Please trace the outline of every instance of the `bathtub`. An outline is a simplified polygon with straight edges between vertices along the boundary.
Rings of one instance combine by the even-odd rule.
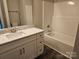
[[[46,33],[45,35],[44,33],[44,44],[58,52],[63,55],[71,59],[73,49],[74,45],[73,43],[68,43],[68,41],[63,41],[65,40],[57,39],[52,33],[48,34],[50,33]]]

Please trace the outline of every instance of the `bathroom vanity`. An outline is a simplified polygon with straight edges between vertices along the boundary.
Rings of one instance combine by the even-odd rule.
[[[34,28],[23,29],[25,30],[20,30],[14,33],[9,33],[0,35],[0,59],[33,59],[37,57],[38,56],[43,53],[43,48],[44,50],[43,46],[44,48],[43,41],[43,30],[36,28],[32,27]]]

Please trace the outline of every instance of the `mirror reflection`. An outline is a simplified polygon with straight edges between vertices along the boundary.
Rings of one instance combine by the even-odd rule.
[[[8,27],[12,27],[26,25],[32,25],[33,24],[32,11],[32,0],[1,0],[0,3],[0,29],[7,28]]]

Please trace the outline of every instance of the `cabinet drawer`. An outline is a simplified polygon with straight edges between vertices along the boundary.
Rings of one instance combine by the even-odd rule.
[[[17,47],[22,45],[23,44],[31,42],[31,41],[36,39],[36,35],[31,35],[33,36],[30,36],[16,40],[8,43],[1,46],[0,47],[0,54],[9,50],[14,48],[18,48]]]
[[[37,34],[37,38],[40,38],[44,36],[44,33],[42,32]]]
[[[38,38],[37,41],[37,43],[42,43],[43,45],[44,41],[44,38]]]

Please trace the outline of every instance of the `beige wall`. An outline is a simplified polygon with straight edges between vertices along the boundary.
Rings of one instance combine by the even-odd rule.
[[[26,19],[25,8],[25,0],[20,0],[20,17],[21,25],[25,25],[26,23]]]
[[[8,10],[11,11],[18,11],[19,9],[19,0],[7,0]]]
[[[32,0],[20,0],[20,16],[21,24],[24,25],[32,25],[33,23],[33,19],[32,12],[33,14],[32,9],[33,3],[32,5]]]
[[[26,4],[25,2],[25,8],[26,12],[25,10],[26,15],[26,19],[27,25],[32,25],[33,23],[32,11],[33,3],[32,5],[32,0],[25,0]]]
[[[52,18],[54,10],[54,5],[53,0],[43,0],[43,27],[45,31],[49,30],[48,31],[52,30]],[[48,24],[50,27],[51,28],[47,28]]]
[[[28,25],[26,24],[31,25],[33,24],[37,27],[42,28],[42,0],[20,0],[21,9],[20,7],[20,9],[21,13],[20,11],[21,16],[20,17],[22,26],[23,25],[25,24]],[[21,4],[21,2],[22,2],[22,3]]]
[[[36,27],[42,28],[42,0],[33,0],[33,22]]]

